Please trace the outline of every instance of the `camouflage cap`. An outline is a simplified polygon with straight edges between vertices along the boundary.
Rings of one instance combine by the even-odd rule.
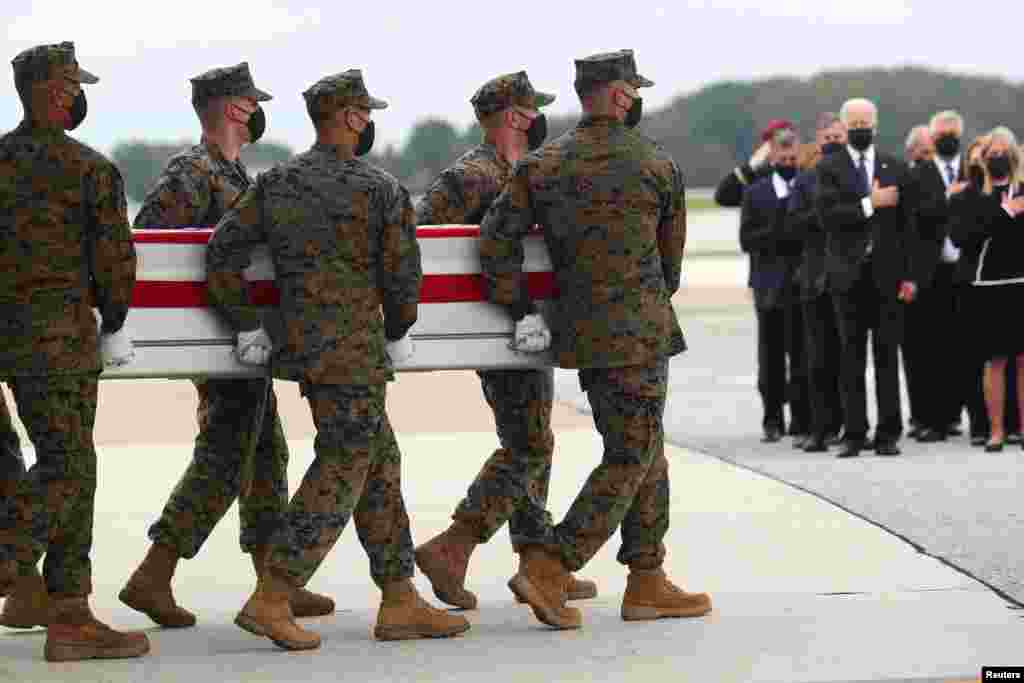
[[[653,86],[654,82],[638,74],[632,49],[625,49],[614,52],[596,54],[580,59],[575,60],[576,74],[574,85],[577,94],[582,95],[599,85],[619,80],[625,81],[636,88]]]
[[[247,61],[237,65],[212,69],[190,79],[193,89],[192,102],[197,103],[216,97],[250,97],[258,102],[272,100],[271,95],[255,87]]]
[[[532,109],[539,108],[551,104],[555,99],[555,95],[536,91],[531,84],[525,70],[514,73],[501,75],[489,81],[480,87],[473,96],[470,101],[477,115],[482,116],[506,109],[511,106],[520,106]]]
[[[318,81],[303,93],[307,106],[311,113],[324,114],[346,107],[355,107],[369,109],[383,109],[388,106],[386,102],[370,96],[365,85],[361,69],[351,69],[344,72],[326,76]]]
[[[65,41],[61,43],[40,45],[24,50],[11,61],[16,78],[37,81],[49,80],[57,77],[66,78],[87,84],[93,84],[99,81],[97,77],[79,66],[75,56],[74,42]]]

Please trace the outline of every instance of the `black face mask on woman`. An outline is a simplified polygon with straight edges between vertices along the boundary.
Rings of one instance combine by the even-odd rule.
[[[1009,156],[1001,154],[990,156],[987,160],[987,167],[993,179],[1004,179],[1009,175],[1011,168]]]

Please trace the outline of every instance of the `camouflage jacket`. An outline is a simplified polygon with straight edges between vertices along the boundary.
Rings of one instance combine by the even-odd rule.
[[[384,351],[385,338],[395,340],[404,335],[416,320],[422,274],[412,206],[407,190],[393,177],[358,158],[341,158],[333,147],[317,144],[308,151],[263,174],[220,221],[208,246],[207,266],[210,297],[238,330],[251,330],[263,323],[275,344],[271,367],[275,377],[315,384],[375,384],[393,378],[393,368]],[[268,243],[281,296],[280,307],[269,315],[249,304],[242,272],[248,266],[253,245]]]
[[[60,131],[23,123],[0,139],[0,377],[98,372],[102,368],[97,347],[97,324],[90,307],[97,306],[101,314],[103,331],[115,332],[124,326],[136,274],[136,259],[128,222],[123,181],[116,167],[104,156]]]
[[[484,143],[465,153],[451,166],[441,172],[418,203],[416,209],[418,225],[469,224],[479,224],[487,210],[497,198],[511,174],[511,165],[499,156],[494,144]]]
[[[670,300],[679,287],[686,231],[683,177],[674,160],[646,136],[613,120],[584,117],[575,128],[521,159],[514,169],[512,178],[484,219],[481,229],[481,261],[487,293],[492,301],[512,307],[513,318],[532,310],[522,273],[523,254],[522,239],[533,224],[541,225],[552,262],[559,294],[551,317],[555,358],[565,368],[616,367],[638,365],[685,351],[685,342]]]
[[[243,164],[239,161],[231,162],[225,159],[218,147],[204,139],[200,144],[171,158],[146,197],[134,221],[134,228],[208,227],[215,225],[236,200],[251,184],[251,180]]]

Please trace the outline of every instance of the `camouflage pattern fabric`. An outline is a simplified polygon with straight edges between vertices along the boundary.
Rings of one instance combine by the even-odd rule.
[[[519,106],[529,109],[539,109],[550,104],[555,101],[555,96],[549,93],[537,92],[531,84],[525,71],[520,71],[515,73],[502,75],[492,79],[479,88],[470,101],[478,118],[514,106]]]
[[[531,528],[550,520],[546,507],[554,444],[551,422],[553,395],[553,370],[498,370],[478,372],[485,396],[494,414],[501,447],[491,455],[452,516],[473,529],[480,542],[487,542],[505,522],[509,521],[513,544],[517,545],[521,527]],[[511,173],[511,167],[490,143],[484,143],[469,151],[438,176],[417,205],[417,221],[420,225],[435,224],[477,224],[497,197]],[[531,517],[540,519],[530,523]]]
[[[240,464],[258,409],[262,406],[266,380],[209,379],[195,382],[199,395],[197,418],[199,429],[192,460],[157,520],[148,531],[151,541],[173,547],[180,557],[191,558],[198,553],[210,533],[240,493]],[[147,196],[134,222],[136,228],[214,225],[252,183],[243,164],[226,160],[217,145],[205,139],[201,144],[172,158]],[[277,409],[276,396],[271,392],[256,447],[253,490],[239,500],[241,524],[240,547],[248,553],[267,543],[287,504],[287,467],[289,452]]]
[[[626,49],[612,52],[596,54],[579,60],[575,60],[576,72],[574,87],[577,93],[581,96],[585,95],[596,86],[615,81],[624,81],[637,88],[654,86],[654,82],[638,74],[633,50]]]
[[[200,144],[171,158],[146,196],[134,221],[134,228],[210,227],[215,224],[252,183],[242,161],[227,161],[217,145],[204,139]]]
[[[541,544],[560,554],[571,572],[582,568],[619,528],[623,542],[616,559],[638,570],[660,567],[666,554],[663,540],[668,528],[670,496],[667,460],[664,453],[663,413],[667,391],[668,359],[660,359],[643,366],[585,369],[580,372],[580,385],[587,393],[597,428],[603,438],[604,452],[601,464],[593,470],[562,522],[555,526],[541,525],[523,530],[522,545]]]
[[[385,339],[399,340],[416,321],[422,272],[412,205],[407,190],[390,175],[351,155],[351,151],[317,143],[308,151],[263,174],[219,223],[208,245],[207,266],[210,300],[227,316],[236,330],[253,330],[263,324],[274,344],[271,366],[273,377],[315,384],[375,385],[393,379],[394,369],[384,350]],[[274,263],[281,306],[269,312],[249,303],[243,273],[254,245],[268,243]]]
[[[361,70],[351,69],[346,71],[328,76],[321,79],[303,93],[308,111],[314,121],[320,121],[339,109],[347,107],[360,108],[370,110],[387,108],[388,103],[369,95]]]
[[[96,373],[101,369],[96,321],[90,307],[97,306],[101,314],[103,332],[116,332],[122,327],[128,311],[135,279],[136,259],[128,223],[123,181],[116,167],[97,152],[61,132],[26,121],[0,139],[0,378]]]
[[[366,386],[350,385],[310,385],[303,383],[302,392],[309,402],[317,432],[314,443],[316,456],[306,473],[288,508],[283,526],[272,540],[273,549],[268,564],[289,577],[297,585],[304,585],[320,565],[354,514],[357,534],[370,560],[370,574],[378,586],[413,576],[413,547],[408,517],[401,491],[401,460],[399,448],[385,410],[386,384]]]
[[[193,91],[192,102],[195,107],[202,106],[207,100],[217,97],[247,97],[259,102],[272,100],[272,96],[256,87],[247,62],[242,62],[237,65],[229,67],[222,67],[209,70],[190,79]]]
[[[43,377],[17,376],[10,383],[21,419],[36,450],[36,462],[20,482],[14,499],[0,510],[0,565],[13,559],[20,574],[28,575],[45,553],[44,575],[49,593],[70,596],[86,596],[92,591],[90,558],[97,463],[92,437],[97,401],[98,373]]]
[[[244,552],[251,552],[269,542],[270,536],[279,525],[288,502],[287,469],[289,450],[277,410],[276,395],[271,390],[255,453],[253,489],[250,494],[240,498],[240,463],[256,409],[262,405],[266,380],[210,379],[197,384],[200,398],[199,428],[192,460],[170,497],[159,519],[149,529],[149,538],[154,542],[174,548],[180,557],[191,558],[197,554],[216,525],[238,497],[241,524],[240,545]]]
[[[687,348],[670,298],[679,288],[686,229],[683,177],[675,161],[649,138],[613,119],[587,116],[573,129],[520,160],[507,186],[485,217],[481,227],[480,249],[485,288],[491,301],[509,306],[515,319],[534,309],[524,284],[522,239],[535,223],[542,227],[560,294],[549,319],[553,334],[552,347],[557,363],[563,368],[604,368],[643,365],[681,352]]]

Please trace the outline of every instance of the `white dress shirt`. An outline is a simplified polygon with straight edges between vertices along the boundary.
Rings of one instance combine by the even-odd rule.
[[[949,196],[949,189],[952,184],[956,182],[959,175],[961,159],[959,154],[949,160],[944,159],[936,155],[933,160],[939,172],[947,191],[947,199]],[[944,240],[941,253],[940,258],[943,263],[954,263],[958,261],[960,256],[960,250],[952,242],[948,235]],[[952,166],[954,180],[950,181],[947,174],[947,163]]]
[[[870,191],[873,186],[875,174],[875,150],[874,145],[870,145],[863,153],[848,145],[847,149],[850,155],[855,171],[859,174],[861,156],[865,157],[864,158],[869,194],[860,201],[865,218],[870,218],[874,212],[874,208],[871,201]]]

